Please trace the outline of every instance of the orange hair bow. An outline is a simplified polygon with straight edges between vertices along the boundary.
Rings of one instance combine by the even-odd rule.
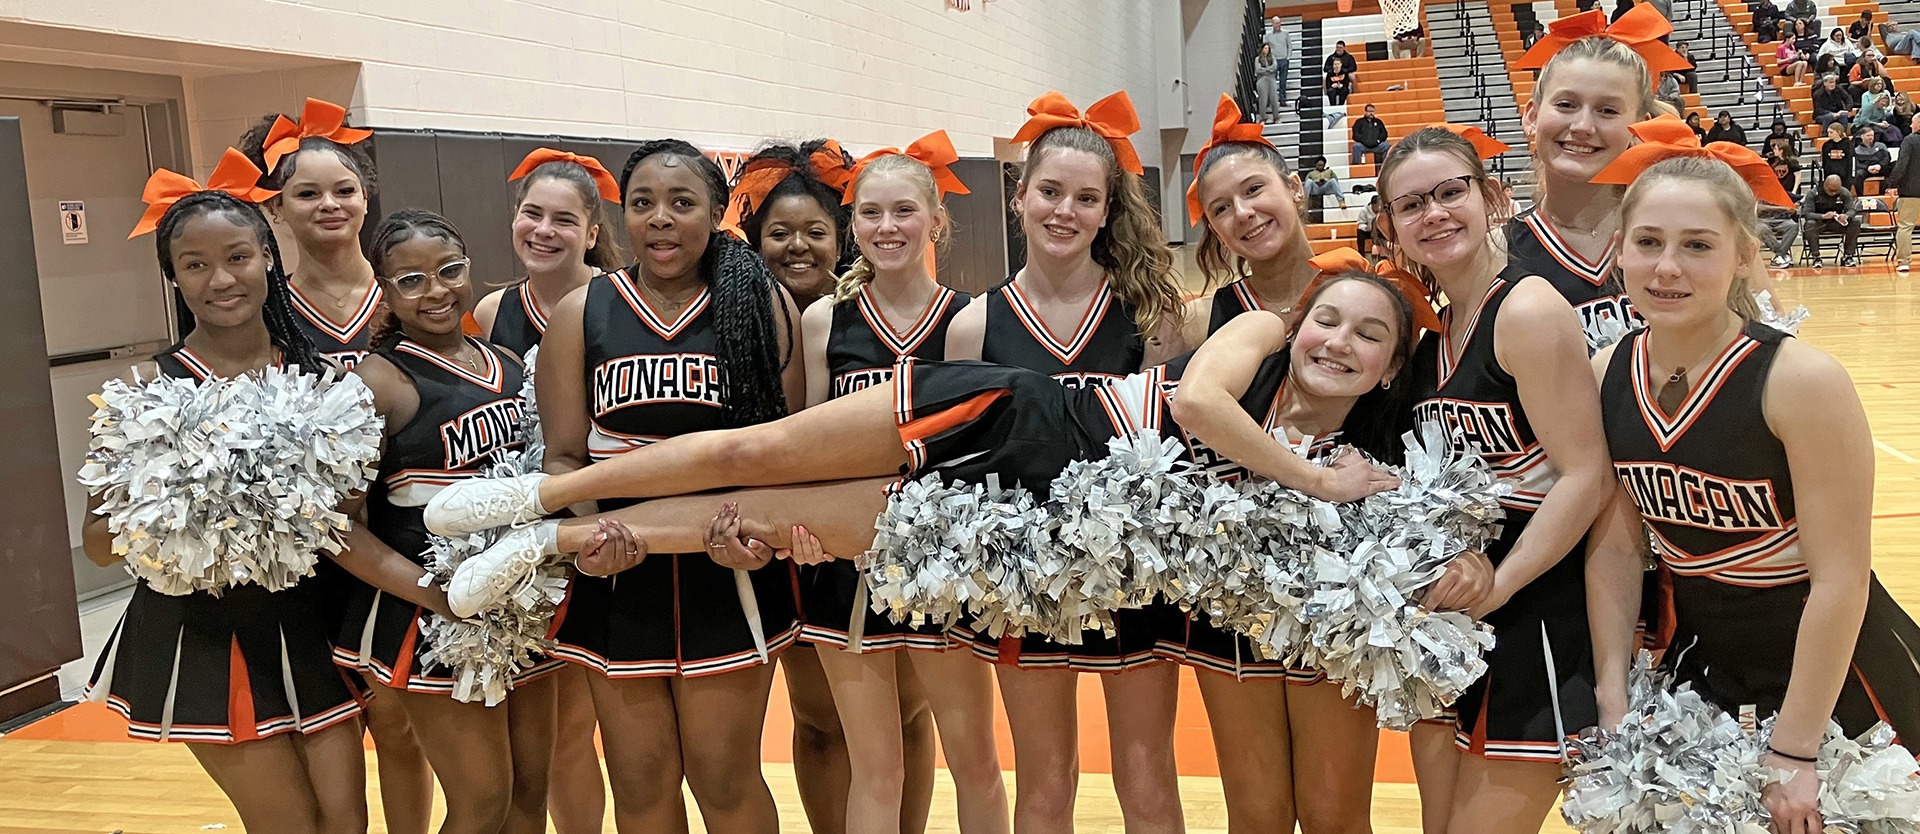
[[[1243,121],[1243,112],[1230,95],[1223,93],[1218,103],[1210,137],[1196,155],[1194,166],[1194,180],[1187,189],[1187,204],[1191,223],[1198,224],[1203,220],[1198,191],[1199,179],[1202,165],[1209,151],[1222,144],[1235,143],[1251,143],[1273,147],[1272,143],[1263,136],[1263,125]]]
[[[1490,160],[1510,150],[1511,146],[1488,135],[1480,127],[1451,123],[1440,123],[1433,126],[1455,133],[1468,141],[1475,149],[1480,160]]]
[[[301,140],[311,137],[325,138],[342,145],[353,145],[372,136],[372,130],[345,127],[346,109],[336,104],[308,97],[298,125],[283,115],[277,117],[263,142],[263,157],[270,170],[276,168],[279,160],[297,151]]]
[[[1650,4],[1642,3],[1635,6],[1609,26],[1604,11],[1596,9],[1560,19],[1550,24],[1548,33],[1523,55],[1514,67],[1520,69],[1538,69],[1544,67],[1555,54],[1578,40],[1592,36],[1603,36],[1623,44],[1640,56],[1657,79],[1657,73],[1685,70],[1691,65],[1658,39],[1673,32],[1671,24]]]
[[[1342,247],[1312,257],[1308,262],[1321,273],[1306,289],[1301,298],[1310,297],[1322,283],[1332,276],[1347,272],[1368,272],[1379,276],[1395,286],[1412,307],[1414,326],[1439,333],[1443,325],[1432,306],[1427,287],[1419,278],[1387,260],[1370,265],[1366,257],[1352,248]]]
[[[786,179],[795,169],[787,160],[768,157],[749,162],[732,188],[733,199],[727,214],[729,220],[736,223],[744,216],[757,211],[770,192]],[[822,147],[808,155],[809,166],[814,177],[843,196],[852,177],[852,169],[846,164],[846,155],[836,140],[826,140]]]
[[[970,190],[952,171],[950,166],[959,160],[959,156],[945,130],[936,130],[910,144],[904,151],[897,148],[886,148],[872,152],[860,159],[851,170],[849,181],[856,181],[861,172],[876,159],[893,155],[904,155],[925,165],[931,170],[939,195],[942,199],[949,194],[970,194]],[[845,190],[843,204],[853,203],[854,190],[850,187]]]
[[[618,184],[612,174],[596,158],[543,147],[530,152],[508,178],[509,182],[516,181],[528,175],[541,165],[550,162],[570,162],[585,168],[604,200],[618,204],[622,202]]]
[[[1129,137],[1141,128],[1137,112],[1126,91],[1121,90],[1092,104],[1084,115],[1059,92],[1050,91],[1032,102],[1028,107],[1029,119],[1012,138],[1014,143],[1031,143],[1049,131],[1060,127],[1084,127],[1108,140],[1122,169],[1138,175],[1144,175],[1144,168]]]
[[[1628,149],[1592,178],[1593,183],[1629,185],[1642,173],[1659,161],[1680,156],[1695,156],[1715,159],[1731,167],[1750,187],[1758,199],[1777,206],[1793,207],[1792,199],[1773,172],[1769,163],[1748,147],[1728,142],[1715,142],[1702,145],[1682,119],[1670,115],[1639,122],[1628,128],[1642,141]]]
[[[142,198],[148,207],[130,234],[128,240],[154,231],[162,218],[173,205],[185,197],[205,191],[223,191],[245,202],[258,203],[274,196],[280,192],[256,187],[263,173],[238,150],[228,147],[204,187],[190,178],[164,168],[155,170],[144,187]]]

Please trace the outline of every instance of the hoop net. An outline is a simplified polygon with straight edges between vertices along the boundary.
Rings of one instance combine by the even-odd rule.
[[[1420,0],[1379,0],[1387,33],[1392,38],[1420,27]]]

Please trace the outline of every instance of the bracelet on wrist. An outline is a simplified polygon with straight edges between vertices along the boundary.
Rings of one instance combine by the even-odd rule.
[[[1807,764],[1817,764],[1817,758],[1800,756],[1783,752],[1774,747],[1769,744],[1768,752],[1781,758],[1796,762]]]

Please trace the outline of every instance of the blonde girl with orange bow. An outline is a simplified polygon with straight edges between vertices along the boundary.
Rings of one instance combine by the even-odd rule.
[[[1641,3],[1609,25],[1600,9],[1554,21],[1547,35],[1526,52],[1515,67],[1541,71],[1533,93],[1522,109],[1522,127],[1532,147],[1535,171],[1534,207],[1504,224],[1513,278],[1536,274],[1551,283],[1576,309],[1590,346],[1601,344],[1638,320],[1612,274],[1613,235],[1618,225],[1619,186],[1592,183],[1592,177],[1634,143],[1627,127],[1655,114],[1654,85],[1661,73],[1686,69],[1690,64],[1659,40],[1673,29],[1651,4]]]
[[[349,369],[367,354],[382,296],[371,265],[361,250],[360,237],[376,187],[375,168],[362,143],[373,135],[370,130],[347,127],[345,107],[309,97],[297,122],[283,115],[267,115],[245,133],[236,147],[265,174],[258,185],[280,192],[261,204],[268,217],[284,228],[294,243],[289,274],[290,300],[295,322],[323,355]],[[394,834],[426,834],[430,824],[434,780],[427,759],[395,699],[376,699],[367,707],[366,724],[376,746],[384,821]],[[323,563],[321,581],[331,589],[330,616],[339,617],[345,596],[358,583]]]

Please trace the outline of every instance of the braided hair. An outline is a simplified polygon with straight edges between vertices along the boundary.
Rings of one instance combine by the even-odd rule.
[[[428,210],[408,208],[397,211],[383,219],[374,232],[366,254],[376,276],[387,276],[387,258],[392,248],[403,242],[422,235],[450,242],[466,254],[466,246],[463,238],[451,222],[441,215]],[[373,323],[370,347],[377,351],[389,349],[398,343],[404,334],[399,321],[389,305],[382,304],[381,314]]]
[[[280,349],[285,364],[297,367],[308,373],[319,373],[329,366],[298,323],[291,306],[289,280],[284,270],[282,256],[267,220],[258,207],[222,191],[206,190],[184,197],[169,207],[156,226],[156,247],[159,264],[164,276],[171,282],[177,279],[171,256],[173,244],[186,220],[212,214],[225,214],[251,229],[269,260],[266,273],[267,295],[262,308],[262,319],[273,345]],[[192,323],[190,317],[182,322],[182,332],[190,331]]]
[[[376,171],[371,157],[361,144],[344,145],[327,138],[314,136],[302,138],[296,151],[281,158],[276,166],[268,166],[264,151],[266,138],[279,114],[267,114],[245,132],[236,146],[263,174],[257,183],[258,187],[280,191],[297,171],[299,157],[309,151],[320,151],[332,153],[357,177],[368,199],[372,199],[377,193]]]
[[[799,196],[814,200],[833,222],[840,243],[836,273],[858,253],[852,249],[849,231],[851,211],[842,201],[843,195],[817,178],[813,172],[811,154],[825,150],[828,139],[814,139],[796,146],[784,144],[771,144],[756,152],[742,168],[743,173],[762,159],[776,159],[791,165],[791,171],[771,190],[753,212],[741,215],[740,225],[749,246],[758,252],[761,246],[766,211],[775,202],[786,197]],[[843,161],[851,168],[853,160],[842,150]]]
[[[756,250],[742,241],[717,229],[712,229],[697,272],[707,282],[717,342],[717,357],[725,375],[722,420],[729,427],[751,425],[785,417],[787,408],[781,372],[794,357],[791,337],[784,357],[779,354],[773,297],[778,285]],[[691,167],[706,183],[716,214],[729,200],[730,190],[721,168],[693,145],[677,138],[645,141],[630,155],[618,179],[623,196],[627,193],[635,170],[646,158],[662,155],[678,158]],[[778,308],[788,334],[794,333],[794,323],[784,304]]]

